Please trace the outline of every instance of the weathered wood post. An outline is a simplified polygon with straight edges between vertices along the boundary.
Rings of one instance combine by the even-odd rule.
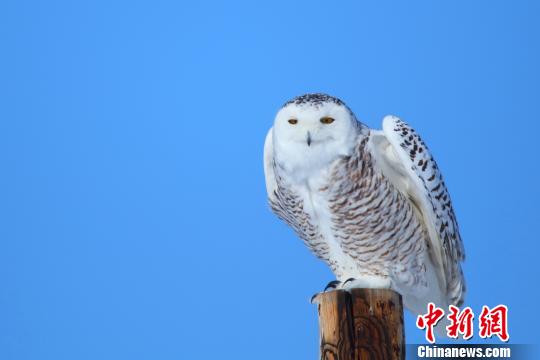
[[[369,359],[373,360],[386,359],[405,359],[405,345],[403,323],[403,311],[401,295],[391,290],[385,289],[354,289],[349,292],[342,290],[338,290],[320,294],[313,300],[318,306],[320,333],[320,360],[346,360]]]

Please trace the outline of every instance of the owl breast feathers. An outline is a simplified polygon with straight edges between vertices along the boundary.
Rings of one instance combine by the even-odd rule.
[[[450,197],[438,167],[424,142],[412,128],[397,117],[388,116],[383,119],[383,130],[373,130],[358,121],[350,109],[339,99],[323,94],[307,94],[291,100],[280,109],[266,139],[264,150],[264,165],[269,204],[275,214],[290,226],[318,258],[326,262],[340,282],[347,280],[348,287],[380,287],[393,289],[401,293],[405,306],[415,313],[424,313],[427,302],[433,302],[440,306],[461,305],[465,294],[465,285],[461,264],[464,259],[464,251]]]

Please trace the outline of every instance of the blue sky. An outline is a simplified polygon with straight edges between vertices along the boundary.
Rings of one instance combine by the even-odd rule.
[[[397,114],[416,128],[433,151],[452,195],[466,249],[467,303],[479,314],[482,305],[508,304],[511,343],[536,343],[538,284],[539,164],[538,137],[540,78],[539,4],[531,1],[443,1],[239,2],[116,1],[66,2],[3,1],[0,5],[0,190],[0,359],[206,359],[234,357],[240,359],[315,358],[318,351],[317,314],[309,301],[333,276],[267,208],[262,165],[263,140],[277,110],[289,97],[308,92],[327,92],[343,99],[364,123],[379,128],[384,114]],[[423,333],[415,329],[412,316],[406,316],[407,342],[422,342]]]

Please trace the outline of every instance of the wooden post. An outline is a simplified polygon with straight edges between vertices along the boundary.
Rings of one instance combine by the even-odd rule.
[[[385,359],[405,359],[405,346],[403,324],[403,310],[401,296],[397,293],[388,289],[354,289],[350,291],[338,290],[319,294],[314,301],[318,306],[320,333],[320,360],[346,360],[369,359],[374,360]]]

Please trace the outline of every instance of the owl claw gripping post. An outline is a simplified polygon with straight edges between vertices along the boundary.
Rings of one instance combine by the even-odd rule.
[[[430,301],[441,307],[463,304],[465,285],[461,265],[465,255],[450,198],[441,174],[430,152],[418,134],[406,123],[394,116],[384,117],[382,130],[371,129],[357,120],[351,110],[339,99],[323,94],[307,94],[290,100],[277,113],[274,124],[267,135],[264,150],[264,165],[268,199],[273,212],[290,226],[318,258],[326,262],[338,280],[337,288],[390,288],[400,293],[406,307],[416,314],[423,313]]]

